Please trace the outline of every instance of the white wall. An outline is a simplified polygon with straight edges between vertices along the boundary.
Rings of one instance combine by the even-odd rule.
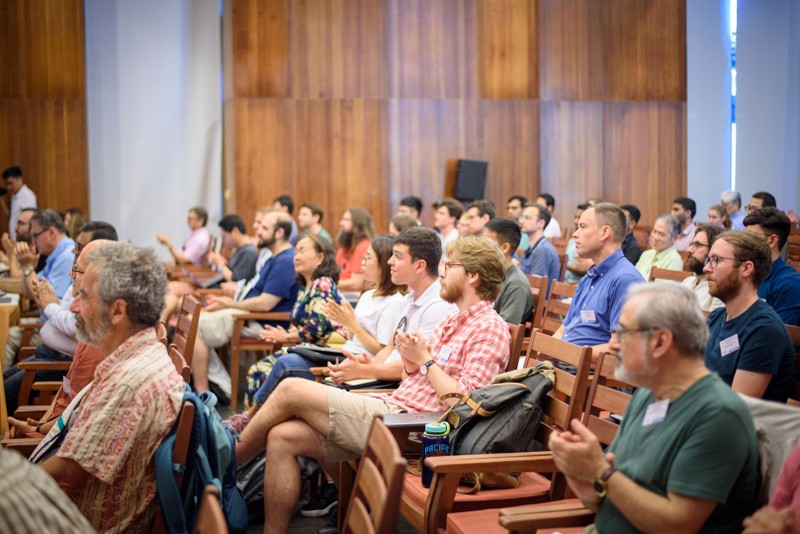
[[[698,203],[698,219],[707,220],[708,207],[719,202],[719,193],[730,188],[731,152],[730,118],[731,114],[730,98],[731,86],[730,61],[730,41],[728,25],[727,0],[687,0],[687,175],[687,195]]]
[[[140,244],[157,246],[156,232],[168,232],[174,244],[180,245],[188,234],[185,214],[192,205],[204,205],[211,215],[210,227],[216,233],[221,211],[221,120],[222,114],[219,0],[85,0],[86,52],[90,206],[92,218],[110,222],[116,226],[122,238]],[[160,246],[162,257],[169,256]]]
[[[796,0],[739,0],[737,126],[739,145],[737,153],[737,187],[746,203],[752,193],[763,190],[771,192],[777,199],[779,209],[800,208],[800,3]]]

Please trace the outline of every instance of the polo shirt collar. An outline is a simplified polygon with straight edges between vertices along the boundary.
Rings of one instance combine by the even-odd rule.
[[[598,265],[592,265],[587,271],[586,275],[593,278],[599,276],[601,277],[611,270],[618,261],[626,260],[621,249],[618,249]]]

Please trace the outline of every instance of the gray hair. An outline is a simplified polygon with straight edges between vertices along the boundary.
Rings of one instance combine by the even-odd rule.
[[[675,235],[679,234],[681,229],[681,225],[678,219],[674,216],[670,214],[664,214],[657,217],[656,222],[660,221],[664,221],[667,225],[670,230],[670,236],[674,237]]]
[[[88,263],[98,268],[96,287],[97,296],[104,306],[108,306],[120,298],[126,302],[128,319],[136,326],[153,326],[159,321],[164,305],[167,288],[167,277],[164,269],[151,248],[138,247],[125,242],[112,242],[93,251],[87,257]]]
[[[721,194],[720,199],[722,204],[734,203],[741,208],[741,196],[739,192],[733,191],[725,191]]]
[[[679,283],[671,281],[657,281],[648,283],[640,283],[629,286],[627,293],[628,300],[638,297],[645,299],[638,309],[637,319],[639,328],[657,328],[669,330],[673,335],[673,342],[679,352],[685,356],[700,359],[704,358],[709,333],[705,317],[693,292]]]
[[[67,230],[64,224],[63,218],[60,213],[52,209],[45,209],[38,212],[32,216],[30,222],[36,221],[42,230],[45,230],[54,226],[59,233],[65,234]]]

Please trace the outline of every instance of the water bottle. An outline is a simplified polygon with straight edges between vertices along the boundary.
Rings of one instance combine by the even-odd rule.
[[[424,487],[429,488],[432,480],[433,472],[425,464],[425,459],[429,457],[450,455],[449,442],[450,425],[446,422],[440,423],[427,423],[425,426],[425,431],[422,437],[422,444],[423,446],[422,457],[420,461],[422,484]]]

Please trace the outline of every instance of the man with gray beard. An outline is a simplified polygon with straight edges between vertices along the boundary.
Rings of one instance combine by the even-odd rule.
[[[756,435],[751,415],[742,400],[704,366],[704,353],[708,332],[703,315],[692,292],[676,283],[665,281],[631,286],[617,325],[613,330],[609,348],[620,360],[616,377],[639,387],[626,409],[622,425],[607,452],[603,452],[595,435],[575,418],[568,431],[552,434],[549,443],[557,467],[566,475],[570,487],[587,507],[597,512],[595,519],[598,532],[655,532],[740,531],[741,522],[754,508],[758,490],[758,456]]]

